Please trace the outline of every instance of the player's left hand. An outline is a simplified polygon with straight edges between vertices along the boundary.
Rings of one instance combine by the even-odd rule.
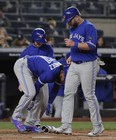
[[[65,38],[64,41],[65,41],[65,45],[69,47],[75,46],[74,45],[74,41],[70,40],[72,39]]]
[[[46,108],[46,115],[48,116],[52,114],[52,106],[49,102]]]

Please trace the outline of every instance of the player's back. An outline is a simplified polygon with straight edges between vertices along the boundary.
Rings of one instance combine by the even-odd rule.
[[[49,81],[46,80],[50,80],[49,83],[50,82],[54,81],[53,79],[57,77],[59,75],[61,68],[62,64],[60,63],[55,59],[50,57],[42,56],[38,55],[40,56],[29,56],[27,57],[28,61],[28,66],[32,73],[37,77],[38,77],[42,76],[43,82],[47,82]]]

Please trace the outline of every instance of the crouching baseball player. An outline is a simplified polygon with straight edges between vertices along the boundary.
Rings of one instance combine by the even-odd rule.
[[[14,71],[16,76],[18,80],[22,90],[24,93],[22,97],[20,98],[19,102],[14,111],[12,116],[11,121],[16,128],[19,132],[24,132],[30,126],[22,125],[22,121],[23,115],[22,113],[23,109],[24,109],[30,106],[31,103],[31,106],[33,101],[33,105],[38,99],[37,96],[41,87],[47,83],[51,83],[54,82],[57,84],[65,83],[64,82],[64,69],[62,64],[55,59],[50,57],[42,56],[27,56],[17,60],[14,65]],[[38,129],[38,132],[41,132],[40,128],[35,128]],[[35,82],[35,76],[37,80]],[[31,126],[34,127],[36,126]]]
[[[19,58],[21,58],[27,55],[31,56],[38,55],[46,56],[54,58],[54,54],[53,49],[48,43],[46,40],[46,33],[44,29],[42,28],[36,28],[32,31],[31,40],[32,38],[32,43],[24,49]],[[40,90],[37,98],[39,99],[34,102],[34,107],[30,110],[29,108],[28,110],[26,118],[24,122],[25,125],[30,126],[27,129],[31,131],[32,132],[38,132],[38,129],[35,127],[30,127],[33,126],[34,124],[38,126],[40,125],[40,119],[45,111],[48,101],[48,95],[49,97],[48,92],[49,94],[48,89],[48,84],[44,84]],[[19,89],[21,89],[20,87],[19,85]]]

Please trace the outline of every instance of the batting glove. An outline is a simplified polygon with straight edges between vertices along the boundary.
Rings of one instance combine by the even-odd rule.
[[[47,107],[46,108],[46,115],[48,116],[52,114],[52,104],[48,103]]]

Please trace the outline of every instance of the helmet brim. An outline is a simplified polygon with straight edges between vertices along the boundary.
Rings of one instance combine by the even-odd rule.
[[[34,42],[42,43],[43,44],[47,43],[47,40],[44,38],[38,39],[40,38],[36,39],[35,38]]]
[[[70,22],[76,15],[73,16],[69,18],[64,19],[64,21],[63,21],[65,24]]]

